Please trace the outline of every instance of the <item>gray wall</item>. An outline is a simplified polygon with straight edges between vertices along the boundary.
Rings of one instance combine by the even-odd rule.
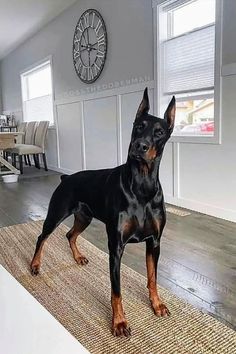
[[[153,79],[153,52],[152,48],[153,42],[152,11],[151,0],[121,0],[117,1],[113,0],[81,0],[60,15],[34,36],[2,60],[1,65],[1,71],[3,90],[3,105],[5,110],[14,110],[21,107],[20,78],[20,72],[31,65],[49,55],[53,55],[53,71],[55,95],[55,99],[62,97],[71,92],[87,86],[78,79],[73,68],[72,57],[72,45],[73,33],[77,22],[82,12],[89,8],[94,8],[101,12],[106,24],[108,33],[108,55],[106,64],[99,80],[99,85],[129,78],[148,75]]]
[[[0,115],[2,112],[2,108],[3,110],[2,103],[2,94],[1,81],[1,76],[0,79]]]
[[[224,0],[223,17],[223,32],[222,53],[222,65],[226,64],[235,63],[236,61],[236,35],[235,37],[236,29],[236,20],[235,22],[236,14],[236,1],[234,0]]]
[[[103,162],[106,166],[115,165],[124,161],[134,115],[145,85],[149,86],[151,99],[153,103],[153,60],[154,56],[153,43],[153,30],[151,0],[80,0],[2,61],[1,67],[4,110],[18,111],[19,118],[21,113],[20,72],[29,66],[49,55],[53,55],[53,70],[55,93],[55,114],[57,131],[50,131],[48,142],[49,165],[70,172],[84,168],[102,167],[96,155],[104,153],[104,140],[106,140],[107,151],[111,151],[111,155]],[[221,99],[222,103],[222,144],[215,145],[210,144],[169,143],[166,147],[165,154],[162,164],[161,174],[166,200],[175,204],[227,219],[236,221],[236,165],[235,161],[236,141],[235,137],[236,125],[235,102],[236,92],[236,7],[236,0],[223,0],[223,30],[222,69],[230,67],[230,74],[222,77]],[[149,82],[130,85],[122,84],[119,88],[86,94],[86,88],[91,86],[82,84],[76,76],[72,63],[71,50],[74,27],[80,15],[86,8],[96,8],[101,12],[107,25],[109,45],[107,62],[100,78],[95,84],[95,86],[138,77],[149,76]],[[76,91],[85,88],[85,94],[77,95]],[[110,135],[114,139],[107,139],[105,132]]]

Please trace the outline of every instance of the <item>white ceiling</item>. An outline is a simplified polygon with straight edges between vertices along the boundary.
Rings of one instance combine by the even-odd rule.
[[[0,0],[0,59],[8,54],[24,41],[31,36],[41,28],[68,7],[78,0],[4,0]]]

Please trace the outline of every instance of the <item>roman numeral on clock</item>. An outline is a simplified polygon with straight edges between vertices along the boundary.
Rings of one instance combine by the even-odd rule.
[[[103,46],[101,45],[105,45],[105,34],[104,33],[97,38],[98,43],[98,47]]]
[[[97,65],[96,60],[92,66],[95,76],[97,76],[98,72],[100,71],[100,67]]]
[[[83,20],[84,18],[84,23],[85,29],[89,27],[89,13],[87,13],[85,14]]]
[[[100,58],[104,58],[105,52],[98,50],[97,53],[97,57]]]
[[[92,69],[92,67],[87,67],[86,70],[87,68],[87,73],[86,77],[87,75],[87,80],[91,81],[92,80],[94,79],[94,75]]]
[[[100,19],[99,19],[95,28],[94,29],[94,30],[96,34],[97,36],[102,25],[102,23]]]
[[[79,30],[82,34],[85,29],[84,24],[83,26],[82,20],[80,20],[77,26],[77,30]]]
[[[79,56],[80,58],[80,54],[79,50],[74,49],[74,57],[75,61]]]

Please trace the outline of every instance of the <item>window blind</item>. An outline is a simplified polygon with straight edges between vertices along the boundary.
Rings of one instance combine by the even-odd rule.
[[[24,121],[38,121],[47,120],[51,122],[49,123],[53,123],[53,110],[52,95],[45,95],[47,96],[43,96],[28,100],[24,102]]]
[[[190,3],[194,1],[195,0],[173,0],[171,1],[166,4],[164,2],[162,9],[162,10],[168,12],[166,11],[171,11],[176,9],[177,8],[187,4],[188,3]]]
[[[215,42],[215,26],[213,25],[208,26],[166,41],[162,43],[163,49],[164,86],[163,88],[164,94],[168,94],[193,91],[199,90],[200,91],[212,88],[214,87],[214,64]]]

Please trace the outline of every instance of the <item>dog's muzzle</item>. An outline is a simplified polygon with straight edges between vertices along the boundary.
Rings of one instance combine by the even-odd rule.
[[[150,147],[149,143],[147,141],[138,139],[140,140],[136,140],[132,145],[132,147],[130,153],[131,157],[137,160],[141,160],[141,159],[145,158],[145,154],[146,154]]]

